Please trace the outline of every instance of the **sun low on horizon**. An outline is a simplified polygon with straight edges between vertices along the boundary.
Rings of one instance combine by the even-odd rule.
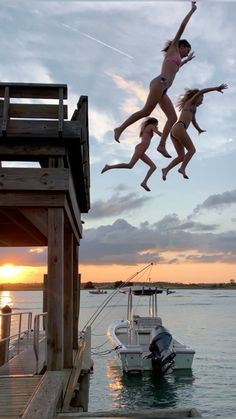
[[[38,282],[42,281],[43,277],[43,275],[45,272],[45,267],[22,266],[15,265],[14,263],[7,263],[0,266],[0,284],[9,283],[34,282]]]

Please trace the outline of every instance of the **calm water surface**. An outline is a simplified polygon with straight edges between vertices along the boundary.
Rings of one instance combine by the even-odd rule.
[[[93,325],[92,334],[92,340],[94,367],[94,372],[91,376],[89,410],[131,409],[135,410],[153,408],[183,408],[194,407],[198,409],[204,417],[211,416],[236,416],[236,342],[235,324],[236,312],[236,290],[177,290],[175,294],[158,296],[159,306],[159,314],[162,318],[164,324],[176,337],[196,350],[192,373],[174,373],[159,380],[149,372],[141,375],[128,376],[122,373],[118,362],[106,335],[107,326],[114,320],[126,318],[127,295],[119,294],[114,297]],[[42,292],[38,291],[30,292],[0,292],[0,307],[8,303],[15,311],[24,310],[36,313],[42,311]],[[82,290],[81,302],[80,329],[84,325],[98,307],[107,297],[109,293],[104,295],[94,295]],[[137,298],[136,312],[142,314],[147,312],[148,300]]]

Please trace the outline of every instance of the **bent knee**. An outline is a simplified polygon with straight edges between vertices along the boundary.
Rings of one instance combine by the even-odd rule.
[[[153,171],[155,171],[157,168],[158,167],[154,164],[150,166]]]

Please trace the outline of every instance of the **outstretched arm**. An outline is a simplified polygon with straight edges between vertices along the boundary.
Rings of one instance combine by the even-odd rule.
[[[192,123],[195,128],[198,132],[200,135],[202,132],[206,132],[206,131],[201,129],[198,124],[196,120],[195,114],[192,119]]]
[[[217,91],[221,93],[223,93],[223,90],[228,88],[228,85],[223,83],[224,84],[222,84],[218,86],[206,88],[199,90],[189,101],[189,103],[194,104],[199,97],[200,96],[213,91]]]
[[[193,0],[191,3],[192,3],[191,9],[187,15],[186,15],[181,24],[173,40],[172,41],[172,45],[177,45],[188,23],[192,15],[195,11],[197,8],[196,3],[197,2]]]

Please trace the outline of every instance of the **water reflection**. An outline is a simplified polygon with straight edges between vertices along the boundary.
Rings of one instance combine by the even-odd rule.
[[[11,306],[13,303],[13,301],[12,296],[10,291],[1,291],[0,294],[0,309],[7,305]]]
[[[191,372],[175,372],[165,376],[166,377],[157,377],[154,373],[147,371],[140,374],[122,374],[120,367],[116,365],[110,360],[107,361],[107,375],[109,379],[109,388],[111,393],[110,395],[113,401],[112,404],[112,408],[117,409],[131,409],[135,410],[139,409],[143,410],[153,408],[172,408],[179,407],[179,402],[181,405],[181,397],[179,393],[183,396],[183,392],[185,392],[188,399],[192,391],[191,389],[194,378]]]

